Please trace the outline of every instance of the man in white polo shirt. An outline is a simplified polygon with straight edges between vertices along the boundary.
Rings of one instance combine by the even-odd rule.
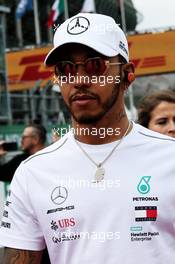
[[[25,160],[17,170],[11,185],[11,191],[6,203],[0,230],[0,243],[6,247],[4,263],[27,264],[39,264],[43,249],[47,246],[52,264],[117,264],[145,264],[149,263],[156,264],[174,264],[175,248],[175,165],[174,161],[175,151],[175,140],[147,129],[128,120],[124,107],[124,95],[130,84],[134,79],[134,66],[129,61],[128,46],[126,38],[123,32],[111,17],[97,14],[79,14],[64,22],[56,31],[54,37],[54,48],[50,51],[45,60],[45,66],[54,66],[55,70],[54,82],[59,82],[64,100],[72,116],[72,129],[62,139]]]

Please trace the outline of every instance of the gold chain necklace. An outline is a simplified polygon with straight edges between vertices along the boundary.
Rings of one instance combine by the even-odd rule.
[[[101,166],[110,158],[110,157],[118,146],[120,145],[124,138],[127,134],[131,127],[132,123],[130,121],[129,124],[124,134],[121,138],[113,148],[103,161],[99,163],[95,162],[83,148],[79,142],[79,141],[76,140],[75,137],[73,137],[75,141],[75,142],[77,145],[85,155],[97,168],[95,174],[95,180],[92,182],[96,183],[97,181],[97,183],[103,180],[104,179],[105,171],[104,167]]]

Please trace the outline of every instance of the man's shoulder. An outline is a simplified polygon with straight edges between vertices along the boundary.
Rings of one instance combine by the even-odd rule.
[[[24,164],[31,163],[29,162],[34,161],[40,159],[38,160],[45,158],[47,159],[52,158],[52,155],[59,155],[64,149],[65,151],[65,146],[68,144],[66,144],[70,137],[70,133],[68,133],[65,135],[60,139],[54,143],[37,152],[26,159],[23,163]],[[66,150],[67,152],[67,147]]]
[[[143,140],[155,143],[162,143],[164,142],[165,144],[169,144],[169,143],[173,145],[174,143],[175,145],[175,138],[170,137],[159,133],[146,128],[138,124],[134,124],[135,130],[137,134],[138,137],[142,140]]]

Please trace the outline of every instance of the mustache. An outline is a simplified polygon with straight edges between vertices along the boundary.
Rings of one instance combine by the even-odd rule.
[[[100,101],[100,97],[96,94],[87,90],[88,89],[82,89],[84,88],[80,89],[76,92],[70,96],[69,101],[70,104],[78,97],[86,96],[90,98],[95,99],[99,102]]]

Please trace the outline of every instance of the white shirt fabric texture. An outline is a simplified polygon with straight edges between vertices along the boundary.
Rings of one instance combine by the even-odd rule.
[[[104,164],[105,178],[102,182],[95,183],[94,178],[96,167],[75,143],[72,132],[69,132],[57,142],[23,161],[16,172],[11,185],[11,190],[7,199],[0,230],[0,244],[11,248],[41,251],[47,246],[52,264],[107,264],[145,264],[149,263],[156,264],[174,264],[175,248],[175,140],[171,138],[149,130],[135,123],[131,131]],[[116,143],[116,141],[108,144],[98,145],[91,145],[80,143],[88,155],[98,163],[104,160]]]

